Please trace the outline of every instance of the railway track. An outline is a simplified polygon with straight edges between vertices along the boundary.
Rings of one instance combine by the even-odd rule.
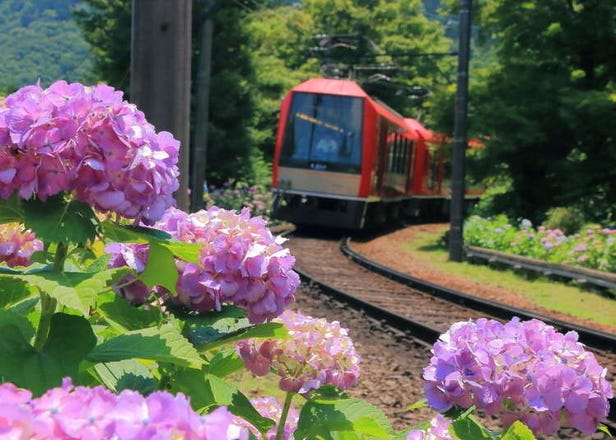
[[[517,315],[523,319],[538,318],[562,331],[575,330],[580,336],[580,340],[595,353],[599,362],[608,369],[608,380],[614,383],[616,370],[616,335],[611,334],[585,327],[492,302],[478,299],[452,289],[410,277],[370,261],[352,251],[341,237],[317,238],[313,236],[294,233],[287,244],[297,261],[296,268],[306,283],[317,286],[326,293],[362,311],[367,315],[403,332],[409,338],[430,345],[455,322],[482,317],[505,320]],[[616,434],[616,402],[612,401],[609,425],[611,432]],[[581,438],[575,435],[561,438]]]

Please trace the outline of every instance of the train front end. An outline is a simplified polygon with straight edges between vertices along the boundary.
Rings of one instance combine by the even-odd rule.
[[[364,152],[364,92],[352,81],[321,79],[311,79],[292,89],[282,102],[272,173],[272,187],[275,199],[274,217],[300,225],[306,225],[360,229],[366,227],[367,192],[369,182],[362,171]]]

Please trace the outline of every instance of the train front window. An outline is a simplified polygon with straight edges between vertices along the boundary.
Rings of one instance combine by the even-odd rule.
[[[303,93],[294,93],[288,120],[286,124],[285,136],[279,165],[293,167],[308,168],[360,174],[362,135],[361,123],[363,118],[363,99],[357,98],[319,94]]]

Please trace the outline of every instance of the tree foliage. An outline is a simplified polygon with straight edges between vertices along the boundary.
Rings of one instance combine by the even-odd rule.
[[[98,80],[102,80],[115,88],[125,92],[128,99],[129,95],[130,73],[131,25],[131,0],[81,0],[80,4],[73,9],[73,14],[86,40],[93,47],[94,72]]]
[[[498,206],[510,206],[509,214],[540,220],[548,209],[557,206],[576,206],[582,209],[591,220],[607,223],[616,219],[616,143],[611,126],[616,114],[616,60],[613,56],[613,48],[616,43],[616,3],[597,0],[564,2],[559,0],[531,1],[500,0],[479,11],[477,17],[483,26],[482,31],[495,37],[498,50],[498,64],[474,90],[474,109],[475,127],[483,126],[483,133],[491,137],[483,161],[485,174],[495,174],[495,170],[504,170],[511,179],[512,189],[502,196]]]

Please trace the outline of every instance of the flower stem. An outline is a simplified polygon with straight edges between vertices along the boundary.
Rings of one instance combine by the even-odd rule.
[[[35,337],[34,346],[34,350],[40,351],[46,343],[48,336],[51,323],[51,318],[55,311],[57,303],[56,299],[41,291],[40,297],[41,301],[41,313],[38,326]]]
[[[277,429],[275,440],[282,440],[287,417],[290,409],[291,403],[295,393],[293,392],[287,392],[283,406],[279,422]]]
[[[67,256],[68,247],[61,242],[57,243],[54,264],[53,268],[54,272],[62,272],[64,268],[64,264]]]
[[[41,314],[39,320],[39,324],[37,328],[34,343],[35,350],[40,351],[44,346],[48,338],[52,317],[56,310],[57,300],[44,292],[40,292],[40,296]],[[54,272],[62,272],[64,268],[64,263],[67,256],[68,247],[61,242],[57,244],[53,269]]]

